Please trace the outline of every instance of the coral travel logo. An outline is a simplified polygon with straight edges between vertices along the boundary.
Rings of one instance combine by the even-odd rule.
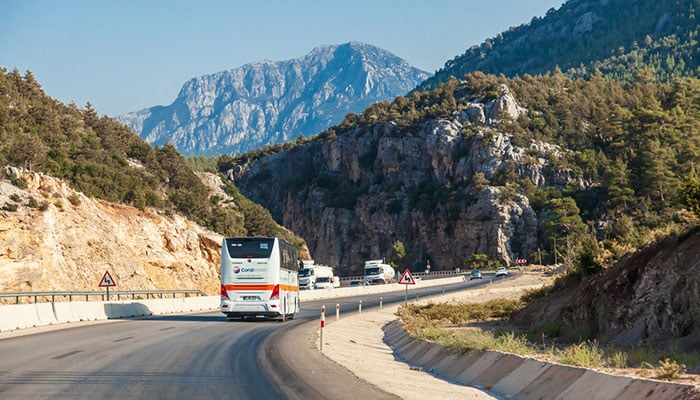
[[[233,271],[236,275],[237,274],[239,273],[241,269],[240,270],[240,266],[235,266],[233,267]]]

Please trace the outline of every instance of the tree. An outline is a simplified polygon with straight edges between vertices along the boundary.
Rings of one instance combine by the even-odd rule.
[[[574,200],[570,197],[564,197],[550,200],[546,202],[544,212],[545,216],[542,220],[541,227],[546,240],[550,243],[560,242],[564,244],[564,251],[560,254],[566,259],[570,259],[576,254],[580,236],[585,233],[587,228],[580,218],[580,211]]]
[[[483,172],[476,172],[472,177],[472,184],[476,190],[481,190],[485,188],[489,185],[489,181],[488,180]]]
[[[488,263],[488,256],[485,254],[479,253],[475,253],[477,254],[472,254],[467,260],[467,264],[470,268],[475,269],[481,269],[486,267]]]
[[[629,204],[634,202],[634,191],[629,184],[629,177],[626,164],[621,159],[615,159],[610,165],[604,176],[604,180],[608,193],[608,205],[613,214],[623,213],[627,211]]]
[[[694,170],[692,170],[680,187],[679,191],[679,195],[681,202],[692,210],[696,216],[700,217],[700,180]]]
[[[395,268],[406,265],[407,259],[407,255],[405,247],[403,243],[399,239],[393,243],[391,251],[390,265]]]

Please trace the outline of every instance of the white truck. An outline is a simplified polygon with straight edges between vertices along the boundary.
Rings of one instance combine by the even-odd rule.
[[[303,267],[299,273],[299,288],[303,290],[309,290],[327,288],[331,289],[339,286],[339,278],[334,276],[332,268],[328,266],[320,265],[315,264],[314,260],[303,260]]]
[[[303,260],[302,263],[303,264],[302,268],[299,272],[299,288],[302,290],[312,290],[315,288],[316,280],[314,265],[314,260]]]
[[[334,276],[332,268],[329,266],[318,265],[314,265],[313,270],[314,268],[315,284],[315,289],[332,289],[335,287],[334,280]]]
[[[395,279],[395,272],[394,268],[387,264],[383,260],[370,260],[365,262],[365,281],[367,285],[375,285],[392,283]]]

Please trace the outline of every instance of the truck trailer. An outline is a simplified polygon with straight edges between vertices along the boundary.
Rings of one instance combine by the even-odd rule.
[[[387,264],[383,260],[370,260],[365,262],[365,283],[369,285],[378,284],[386,284],[394,282],[396,278],[394,268]]]

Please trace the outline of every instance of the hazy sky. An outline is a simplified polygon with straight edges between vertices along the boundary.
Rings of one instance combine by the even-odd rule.
[[[530,22],[534,16],[542,17],[551,8],[559,8],[564,0],[352,0],[348,1],[320,0],[196,0],[0,0],[0,66],[10,71],[16,67],[23,73],[30,69],[49,96],[66,103],[73,101],[82,108],[89,101],[99,113],[112,116],[153,106],[171,104],[183,84],[191,78],[238,67],[244,64],[264,60],[279,61],[302,57],[318,46],[360,41],[388,50],[417,67],[432,73],[468,48],[511,27]]]

